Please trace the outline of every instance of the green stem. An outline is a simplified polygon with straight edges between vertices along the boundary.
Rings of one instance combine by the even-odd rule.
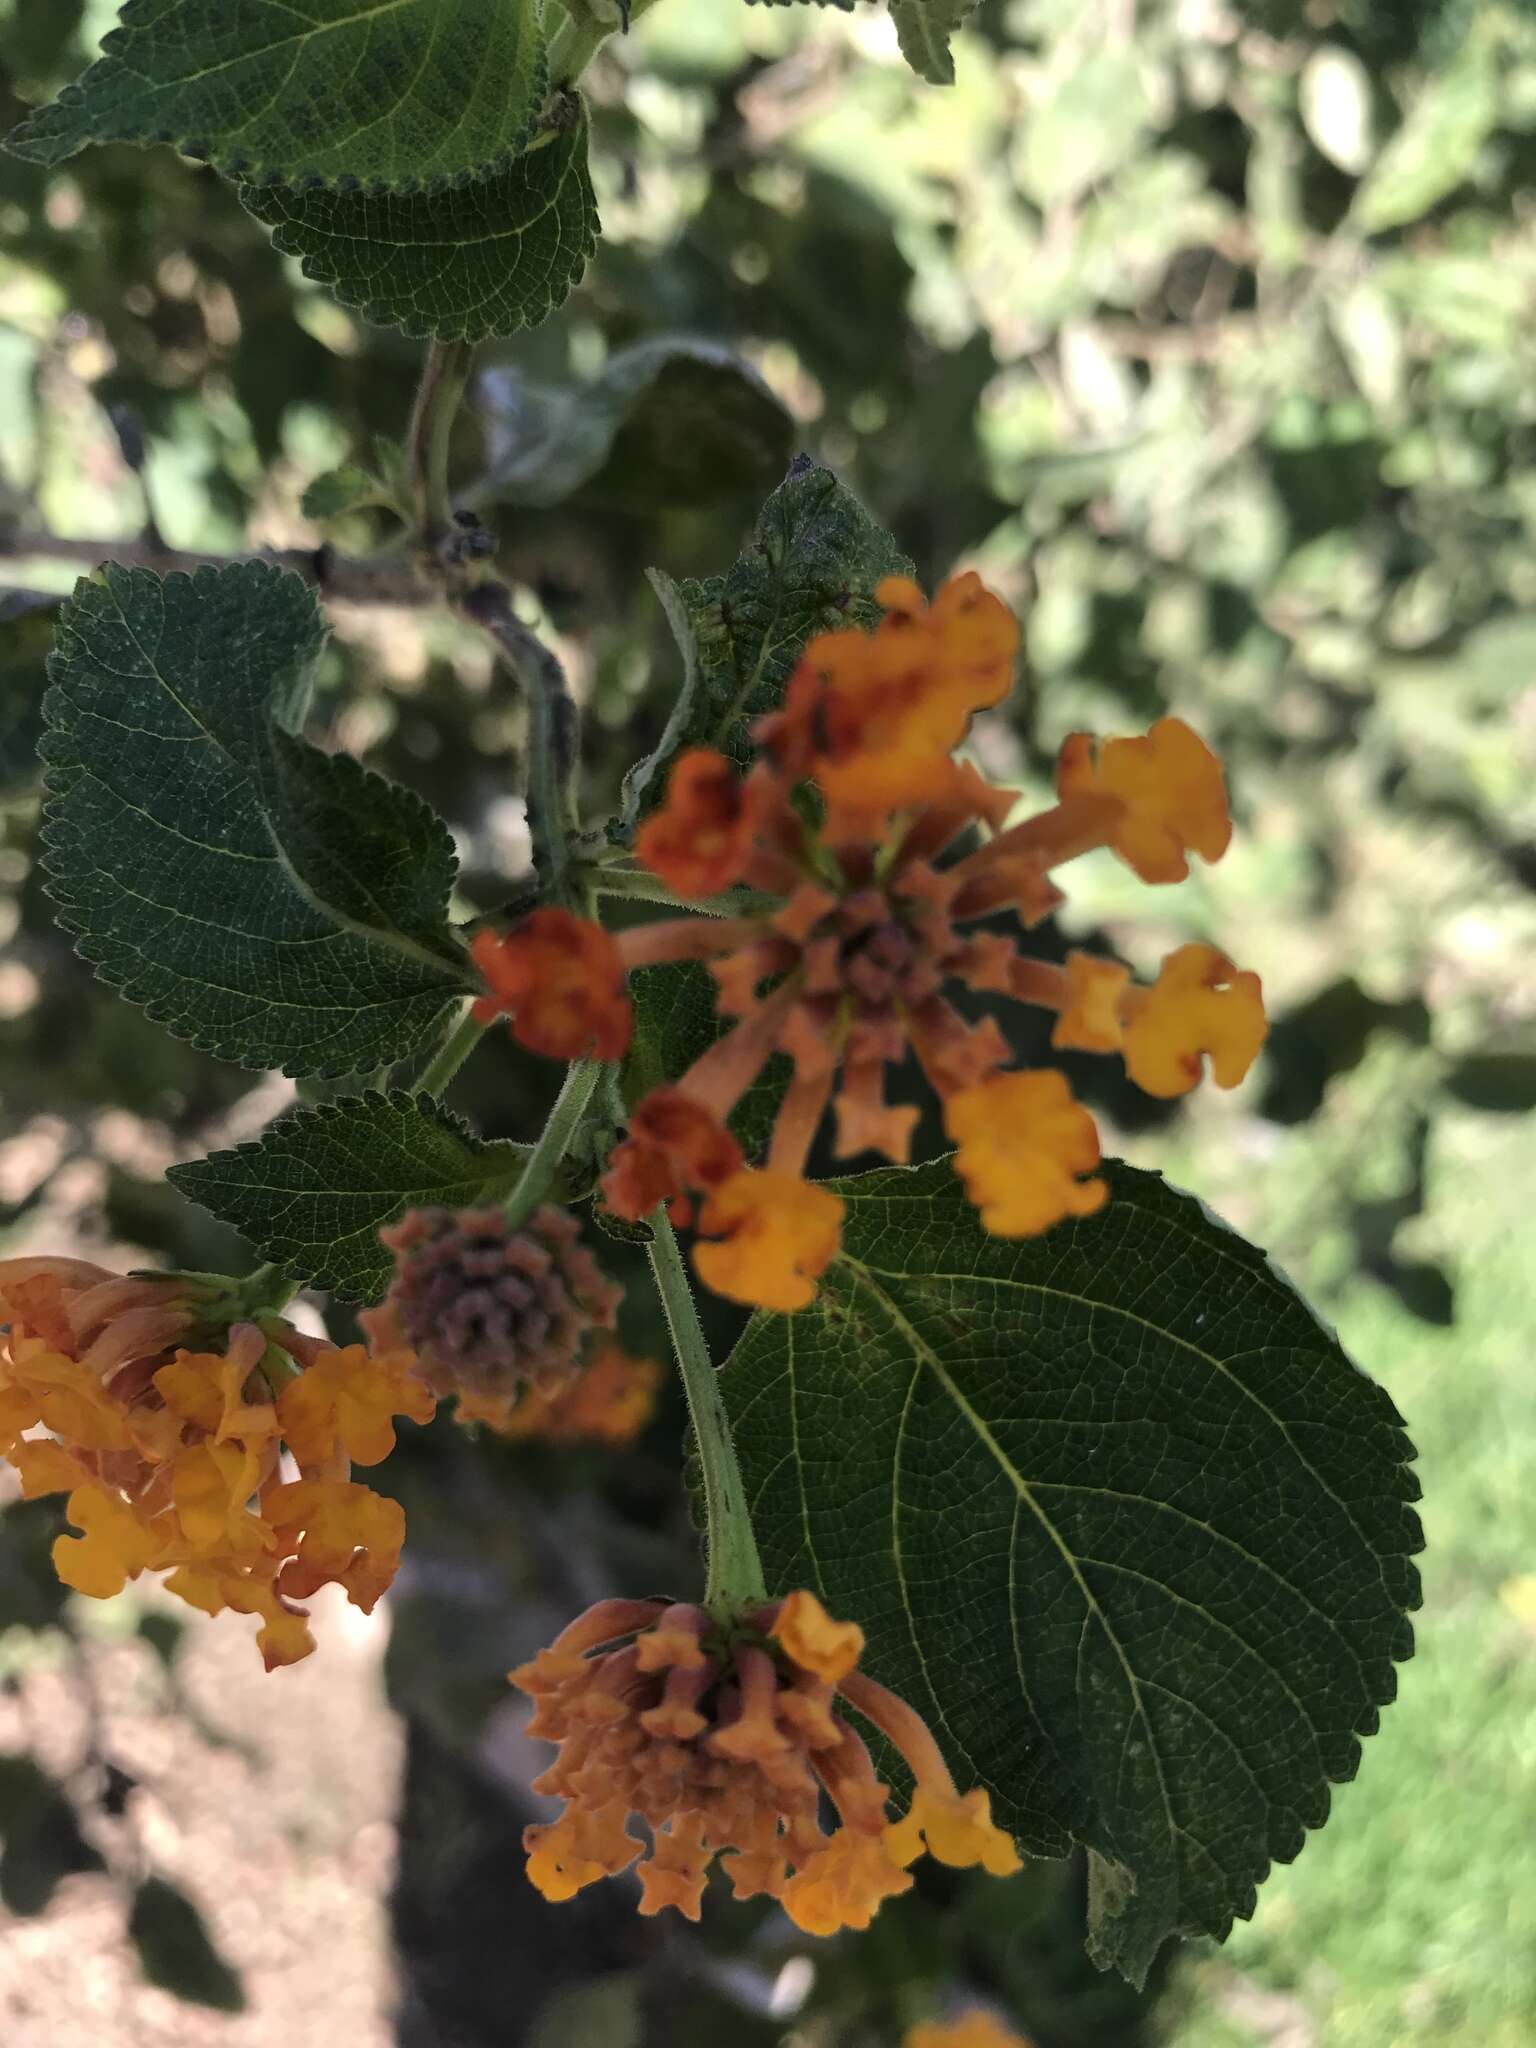
[[[412,493],[412,508],[419,541],[431,553],[452,528],[452,507],[449,483],[449,457],[453,427],[473,368],[474,348],[464,343],[433,341],[425,357],[408,433],[407,461]]]
[[[531,1151],[517,1185],[505,1206],[508,1222],[514,1227],[523,1223],[545,1197],[558,1166],[575,1135],[603,1071],[603,1063],[596,1061],[573,1061],[541,1135]]]
[[[591,0],[565,0],[566,15],[550,36],[548,47],[549,77],[557,84],[570,85],[577,81],[597,51],[620,26],[616,20],[598,20],[591,10]],[[631,26],[659,0],[631,0],[629,18]]]
[[[659,1208],[652,1219],[655,1236],[648,1253],[674,1344],[694,1430],[703,1487],[706,1518],[706,1606],[720,1619],[730,1619],[744,1607],[766,1600],[766,1587],[731,1429],[720,1392],[718,1372],[711,1360],[676,1236],[664,1210]]]
[[[465,1009],[450,1027],[433,1056],[411,1086],[414,1091],[431,1095],[440,1095],[476,1046],[487,1027],[476,1020],[471,1007]]]

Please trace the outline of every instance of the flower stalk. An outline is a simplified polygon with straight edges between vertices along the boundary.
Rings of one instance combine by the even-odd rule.
[[[768,1596],[732,1433],[677,1240],[664,1209],[658,1209],[651,1220],[654,1233],[648,1256],[671,1333],[694,1431],[705,1507],[706,1586],[704,1604],[711,1614],[724,1621]]]

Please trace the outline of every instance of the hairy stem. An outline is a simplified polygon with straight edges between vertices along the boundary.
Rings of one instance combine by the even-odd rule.
[[[548,47],[549,76],[556,85],[575,84],[603,43],[619,28],[631,25],[659,0],[630,0],[626,9],[620,0],[581,0],[564,0],[565,16],[551,34]]]
[[[541,1135],[533,1147],[516,1188],[505,1205],[508,1222],[514,1226],[522,1224],[547,1194],[556,1170],[577,1131],[604,1069],[602,1061],[573,1061]]]
[[[527,802],[534,857],[546,902],[583,912],[589,908],[578,857],[572,843],[577,827],[576,782],[579,732],[576,706],[558,659],[517,616],[509,588],[498,580],[486,578],[455,598],[460,613],[491,636],[523,690],[529,716]]]
[[[475,1020],[472,1007],[463,1011],[449,1026],[437,1049],[415,1080],[409,1084],[415,1091],[438,1096],[452,1079],[477,1044],[487,1027]]]
[[[663,1208],[651,1218],[655,1235],[649,1250],[650,1262],[672,1336],[694,1430],[703,1487],[706,1518],[706,1606],[722,1619],[768,1597],[730,1425],[675,1234]]]

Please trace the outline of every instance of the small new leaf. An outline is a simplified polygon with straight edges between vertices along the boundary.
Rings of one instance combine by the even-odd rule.
[[[7,139],[10,150],[35,162],[54,166],[92,142],[169,143],[249,182],[315,183],[409,191],[486,176],[510,159],[531,134],[548,82],[539,0],[223,0],[128,0],[96,63],[52,104],[35,112]]]
[[[529,1148],[505,1141],[484,1142],[431,1096],[372,1092],[294,1111],[274,1123],[256,1140],[171,1169],[167,1177],[181,1192],[248,1238],[262,1255],[308,1285],[363,1303],[377,1302],[388,1288],[392,1262],[378,1241],[378,1230],[412,1206],[464,1207],[507,1196],[520,1178]]]
[[[407,1056],[432,1029],[452,998],[475,987],[446,917],[455,858],[445,826],[420,799],[343,758],[327,757],[294,736],[323,631],[314,595],[296,576],[251,562],[165,578],[113,566],[81,585],[61,613],[47,699],[45,840],[52,895],[99,975],[178,1036],[234,1062],[306,1075],[363,1071]]]
[[[724,577],[655,584],[685,660],[684,682],[659,746],[626,777],[623,814],[627,829],[661,793],[669,763],[686,747],[717,747],[744,763],[750,757],[749,723],[775,707],[807,641],[818,632],[844,626],[872,626],[880,615],[872,593],[884,576],[912,573],[912,564],[832,472],[801,456],[761,510],[750,545]]]
[[[824,1276],[818,1304],[792,1317],[757,1316],[721,1375],[770,1587],[811,1586],[834,1613],[856,1614],[870,1641],[865,1666],[924,1711],[962,1781],[989,1787],[998,1818],[1032,1855],[1061,1855],[1074,1839],[1091,1852],[1090,1952],[1139,1983],[1168,1934],[1223,1934],[1249,1912],[1272,1860],[1290,1860],[1328,1815],[1331,1784],[1350,1779],[1413,1642],[1407,1614],[1418,1603],[1416,1485],[1399,1416],[1263,1255],[1154,1175],[1109,1163],[1110,1202],[1099,1215],[1020,1242],[988,1238],[944,1161],[831,1183],[848,1203],[843,1256]]]
[[[536,325],[559,306],[578,282],[596,245],[599,222],[589,171],[587,122],[582,112],[570,127],[546,130],[534,147],[479,182],[429,192],[377,194],[244,186],[241,200],[273,233],[277,248],[301,259],[303,271],[376,326],[398,328],[411,337],[478,342]]]
[[[929,82],[941,85],[954,84],[955,72],[949,38],[975,10],[980,0],[891,0],[891,12],[902,51],[914,71]]]

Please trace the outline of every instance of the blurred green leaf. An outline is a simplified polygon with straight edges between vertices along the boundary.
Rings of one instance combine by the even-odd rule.
[[[1366,234],[1377,234],[1418,220],[1467,178],[1499,117],[1499,78],[1492,39],[1476,35],[1469,38],[1452,66],[1427,83],[1357,193],[1352,217]]]
[[[445,918],[455,859],[447,831],[425,803],[342,756],[325,756],[292,735],[323,634],[314,596],[298,578],[250,563],[166,578],[110,566],[78,590],[61,614],[48,699],[46,838],[51,885],[61,918],[101,977],[178,1036],[240,1063],[303,1074],[360,1071],[406,1056],[429,1034],[453,996],[473,987]]]
[[[576,101],[567,100],[571,125],[545,131],[528,151],[476,182],[423,192],[383,193],[302,189],[287,185],[241,186],[241,201],[270,229],[278,250],[301,259],[304,274],[324,284],[376,326],[400,328],[409,337],[476,342],[537,325],[560,305],[578,282],[597,243],[598,219],[588,165],[588,124]]]
[[[151,1876],[137,1885],[129,1915],[128,1933],[146,1980],[185,2002],[228,2013],[244,2012],[247,2002],[241,1977],[220,1954],[195,1903],[177,1887],[163,1878]]]
[[[550,506],[589,484],[600,501],[642,504],[648,509],[705,503],[723,495],[763,488],[788,464],[793,425],[784,407],[745,358],[726,345],[702,338],[662,336],[617,352],[594,381],[576,388],[534,382],[510,367],[490,370],[480,380],[479,397],[488,440],[487,470],[479,495],[523,505]]]
[[[280,0],[245,0],[237,7],[208,8],[205,0],[132,0],[85,76],[11,134],[7,147],[38,164],[55,165],[92,143],[164,141],[254,182],[319,180],[400,191],[487,175],[520,148],[531,131],[548,81],[538,0],[310,0],[302,13]]]
[[[486,1142],[432,1097],[399,1092],[367,1093],[294,1111],[274,1122],[255,1141],[170,1169],[167,1177],[180,1191],[250,1239],[261,1255],[310,1285],[365,1304],[379,1301],[389,1285],[394,1262],[378,1240],[378,1230],[412,1206],[466,1207],[506,1197],[519,1179],[529,1148],[506,1141]]]
[[[990,1787],[999,1819],[1032,1855],[1061,1855],[1073,1839],[1091,1851],[1091,1952],[1138,1983],[1169,1933],[1224,1935],[1276,1860],[1290,1861],[1329,1813],[1329,1784],[1351,1779],[1414,1638],[1406,1614],[1418,1603],[1416,1487],[1398,1414],[1262,1254],[1156,1176],[1109,1163],[1110,1203],[1098,1216],[1013,1243],[984,1233],[947,1160],[830,1183],[848,1204],[843,1253],[824,1276],[817,1304],[792,1317],[758,1314],[722,1372],[770,1587],[811,1586],[836,1614],[857,1614],[869,1640],[865,1666],[929,1717],[961,1779]]]

